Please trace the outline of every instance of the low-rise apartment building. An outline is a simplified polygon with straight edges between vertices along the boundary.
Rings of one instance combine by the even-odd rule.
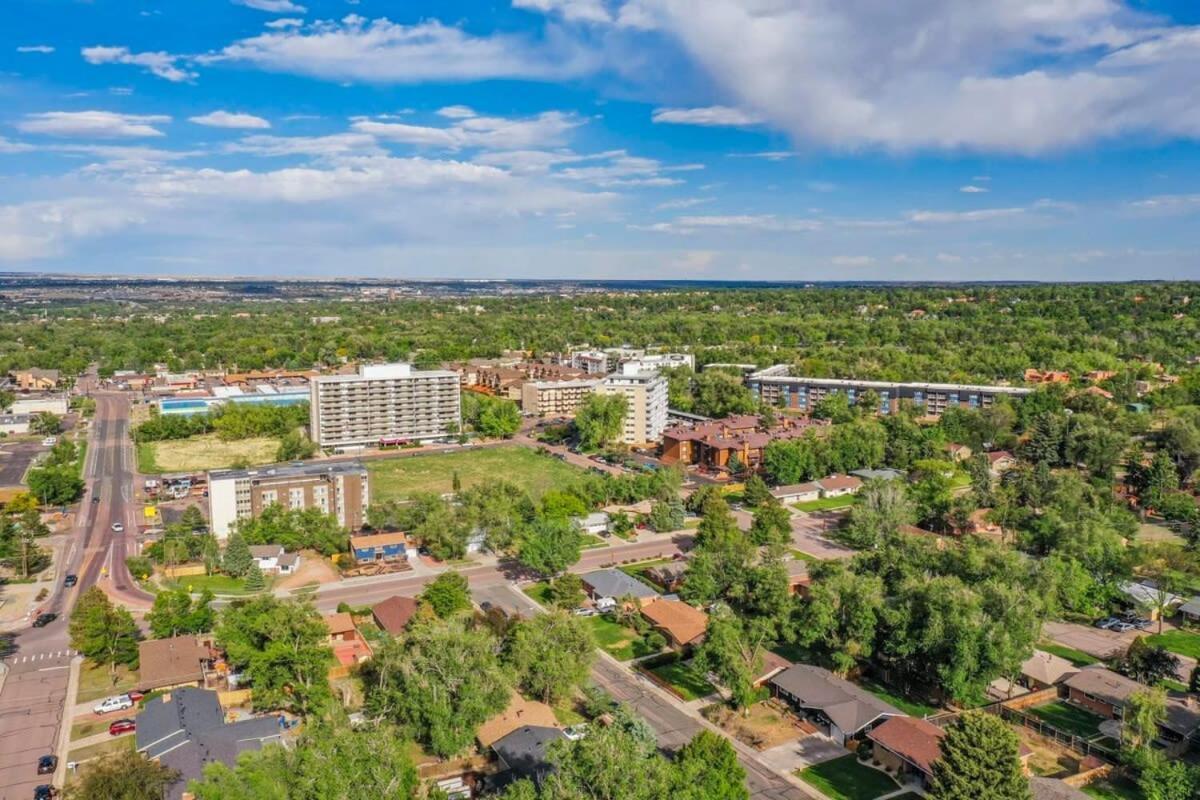
[[[641,373],[630,370],[611,375],[603,380],[595,389],[597,393],[609,395],[622,395],[626,397],[628,405],[623,425],[621,441],[629,445],[658,444],[667,425],[668,385],[667,379],[655,373]]]
[[[339,450],[356,449],[384,444],[438,439],[461,427],[461,402],[459,374],[448,370],[416,370],[406,363],[363,365],[356,374],[321,376],[310,381],[310,409],[312,438],[322,448]]]
[[[582,370],[590,375],[604,375],[609,371],[608,356],[604,351],[578,351],[571,353],[570,366]]]
[[[521,408],[524,413],[537,416],[573,416],[578,407],[596,388],[601,380],[597,378],[560,381],[526,381],[521,388]]]
[[[752,374],[746,382],[756,398],[767,404],[808,413],[826,396],[844,392],[853,405],[865,392],[873,392],[879,397],[879,414],[898,412],[901,401],[909,401],[921,408],[926,415],[937,417],[950,407],[981,408],[990,406],[1002,398],[1019,398],[1032,392],[1029,388],[1000,386],[939,383],[909,383],[791,376],[787,365],[777,365]]]
[[[221,470],[208,473],[210,526],[218,539],[225,540],[237,520],[257,517],[265,508],[276,504],[288,509],[316,508],[337,518],[339,524],[349,530],[358,530],[363,526],[365,510],[369,503],[369,478],[365,466],[359,461],[344,462],[280,465],[244,470]]]
[[[760,417],[753,415],[736,415],[721,419],[676,426],[663,432],[661,459],[664,463],[680,463],[714,469],[724,469],[734,456],[744,467],[757,468],[761,462],[764,450],[773,441],[802,437],[809,428],[828,426],[828,421],[783,417],[771,428],[764,426]]]

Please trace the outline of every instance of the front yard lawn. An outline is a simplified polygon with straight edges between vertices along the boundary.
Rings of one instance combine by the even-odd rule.
[[[899,788],[895,781],[882,772],[859,763],[855,755],[851,754],[800,770],[797,774],[802,780],[812,785],[832,800],[871,800],[892,792]]]
[[[138,678],[137,673],[123,666],[118,666],[114,680],[107,665],[96,666],[85,660],[81,666],[76,702],[83,703],[104,698],[112,695],[121,694],[135,688]]]
[[[1148,636],[1144,642],[1151,645],[1159,645],[1174,653],[1190,657],[1194,659],[1200,659],[1200,634],[1179,630]]]
[[[715,688],[693,664],[691,660],[678,660],[649,669],[656,676],[670,684],[686,702],[708,696],[716,692]]]
[[[598,615],[587,618],[598,646],[611,655],[621,661],[627,661],[658,652],[647,647],[642,636],[635,631],[621,625],[608,616]]]
[[[1037,644],[1037,648],[1065,659],[1077,667],[1088,666],[1092,664],[1099,663],[1098,659],[1082,651],[1049,641],[1042,641]]]
[[[193,593],[198,593],[207,588],[216,595],[242,595],[268,591],[273,581],[271,577],[267,577],[264,589],[255,591],[247,590],[244,579],[218,574],[214,575],[196,575],[182,576],[169,582],[169,585],[184,588]]]
[[[1077,735],[1087,739],[1093,738],[1099,735],[1099,726],[1103,719],[1099,716],[1077,706],[1072,705],[1063,701],[1056,701],[1045,705],[1032,708],[1027,710],[1045,722],[1067,733]]]
[[[941,709],[907,698],[894,690],[868,678],[864,678],[859,683],[861,687],[885,702],[893,706],[911,716],[921,718],[937,713]]]
[[[855,501],[855,495],[843,495],[845,496],[820,498],[816,500],[794,503],[793,507],[799,510],[808,512],[839,509],[851,506]]]

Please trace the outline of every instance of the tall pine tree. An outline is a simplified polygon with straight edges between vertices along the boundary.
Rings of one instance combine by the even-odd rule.
[[[966,712],[949,728],[941,741],[941,758],[933,764],[933,776],[929,796],[935,800],[1032,800],[1028,780],[1023,773],[1019,756],[1019,740],[1015,733],[1000,717],[980,712]]]

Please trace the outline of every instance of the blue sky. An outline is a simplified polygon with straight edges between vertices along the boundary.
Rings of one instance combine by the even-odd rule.
[[[207,0],[191,3],[120,0],[9,0],[0,34],[0,270],[229,276],[550,277],[823,280],[1200,278],[1200,3],[1105,0],[491,0]]]

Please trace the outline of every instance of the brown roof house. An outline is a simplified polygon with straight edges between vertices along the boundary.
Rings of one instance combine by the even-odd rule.
[[[372,652],[368,642],[358,630],[350,613],[339,612],[323,617],[324,621],[329,631],[329,642],[338,665],[330,669],[330,678],[339,678],[348,674],[351,667],[371,658]]]
[[[146,640],[139,642],[139,679],[137,687],[144,691],[185,686],[203,687],[207,676],[217,660],[217,655],[210,639],[192,635],[186,635],[162,639]]]
[[[1147,688],[1142,684],[1097,664],[1082,669],[1062,683],[1068,690],[1067,700],[1096,714],[1107,719],[1119,719],[1123,717],[1125,704],[1132,695]],[[1200,729],[1200,709],[1193,696],[1183,697],[1173,694],[1167,698],[1166,717],[1159,725],[1159,743],[1167,755],[1179,755],[1186,751],[1191,739]]]
[[[910,717],[899,716],[889,718],[877,727],[867,733],[867,738],[874,743],[874,758],[895,775],[903,783],[910,779],[922,787],[928,786],[931,779],[933,765],[940,757],[940,740],[945,734],[944,730],[924,720]]]
[[[891,717],[904,716],[902,712],[858,686],[836,676],[826,669],[806,664],[796,664],[768,680],[774,696],[786,701],[803,713],[834,741],[843,744],[862,735]]]
[[[838,497],[855,494],[863,487],[863,481],[853,476],[835,474],[817,481],[821,489],[822,497]]]
[[[653,627],[664,635],[672,646],[680,648],[699,643],[706,631],[708,616],[705,612],[679,600],[667,599],[658,599],[641,608],[641,613],[650,622]]]
[[[405,628],[417,611],[418,603],[415,599],[409,597],[394,595],[378,603],[372,607],[372,615],[378,627],[393,636],[400,634]]]
[[[552,708],[543,703],[526,699],[514,691],[509,704],[504,711],[483,723],[476,732],[476,738],[483,747],[490,747],[497,741],[525,726],[535,726],[557,728],[558,724]]]

